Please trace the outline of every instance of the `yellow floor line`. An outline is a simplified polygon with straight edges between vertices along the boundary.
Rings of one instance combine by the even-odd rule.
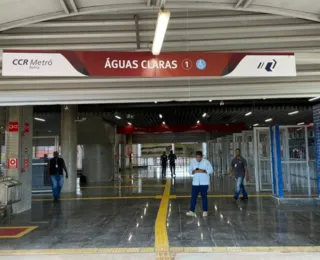
[[[80,188],[83,189],[111,189],[128,188],[149,188],[153,187],[151,188],[158,187],[165,187],[165,185],[148,185],[136,186],[130,185],[126,185],[124,186],[85,186]]]
[[[167,219],[168,207],[170,194],[171,184],[171,179],[167,179],[167,181],[158,212],[155,224],[155,248],[157,255],[157,259],[160,260],[160,259],[167,260],[171,259],[169,249],[169,243],[167,231],[167,225],[166,227]]]
[[[208,195],[209,198],[231,198],[235,195],[231,194],[211,194],[213,195]],[[189,198],[191,198],[191,195],[170,195],[170,199]],[[272,195],[266,194],[256,194],[252,195],[249,195],[249,197],[272,197]],[[200,198],[201,198],[200,194],[199,197]]]
[[[90,200],[112,200],[133,199],[163,199],[165,191],[162,195],[138,196],[128,196],[116,197],[114,196],[110,197],[104,196],[106,197],[81,197],[75,198],[77,197],[71,198],[62,198],[61,201],[65,201]],[[191,196],[189,195],[170,195],[170,192],[168,196],[167,194],[167,199],[176,199],[187,198],[191,198]],[[215,195],[208,195],[209,198],[231,198],[234,196],[231,194],[220,194]],[[33,202],[52,201],[52,198],[41,198],[37,199],[32,199]],[[250,197],[272,197],[272,195],[264,194],[253,194],[255,195],[250,195]],[[167,187],[167,185],[164,186]],[[200,195],[199,198],[201,198]]]
[[[153,195],[151,196],[132,196],[114,197],[88,197],[70,198],[62,198],[61,201],[73,201],[90,200],[114,200],[133,199],[162,199],[156,196],[158,195]],[[31,200],[34,202],[51,201],[52,201],[52,198],[47,198],[43,199],[35,199]]]
[[[69,249],[50,249],[28,250],[0,250],[0,256],[21,255],[65,255],[88,254],[97,254],[120,253],[152,253],[156,252],[157,256],[157,259],[170,259],[170,254],[185,253],[239,253],[260,252],[264,252],[268,253],[273,252],[292,253],[304,252],[320,252],[320,246],[294,246],[272,247],[257,246],[255,247],[176,247],[168,248],[165,250],[158,250],[154,248],[91,248],[83,249],[85,248]]]
[[[320,246],[294,246],[272,247],[266,247],[260,246],[262,247],[256,246],[258,247],[180,247],[170,248],[170,253],[237,253],[260,252],[283,252],[287,253],[302,252],[320,252]]]
[[[120,253],[152,253],[155,251],[154,248],[88,248],[86,249],[80,248],[76,249],[50,249],[28,250],[0,250],[0,255],[4,256],[7,255],[66,255],[83,254],[87,254]]]

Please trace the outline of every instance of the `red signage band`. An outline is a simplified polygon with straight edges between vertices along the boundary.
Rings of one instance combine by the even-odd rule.
[[[119,77],[220,77],[224,76],[233,77],[253,77],[296,76],[296,70],[295,57],[293,53],[224,53],[202,52],[181,52],[163,53],[157,57],[148,52],[114,52],[92,51],[39,51],[17,50],[5,50],[3,54],[3,76],[54,76]]]
[[[227,124],[209,125],[205,124],[187,125],[178,125],[174,126],[170,125],[165,125],[161,124],[163,125],[159,125],[151,127],[146,127],[126,126],[117,128],[117,134],[132,134],[155,133],[164,133],[187,132],[218,132],[229,133],[240,132],[247,129],[246,124]]]

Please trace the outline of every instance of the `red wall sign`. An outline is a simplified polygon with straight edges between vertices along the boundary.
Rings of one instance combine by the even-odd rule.
[[[26,134],[30,132],[30,124],[28,123],[24,123],[24,129],[23,133]]]
[[[29,166],[28,158],[24,158],[24,167],[23,168],[27,169]]]
[[[202,52],[180,52],[162,53],[158,56],[154,56],[151,52],[115,52],[93,51],[54,51],[4,50],[3,55],[3,65],[2,76],[48,76],[71,77],[69,76],[81,77],[85,76],[90,77],[220,77],[224,76],[233,77],[281,77],[296,76],[296,65],[294,53],[224,53]]]
[[[18,159],[16,158],[9,158],[8,161],[8,167],[6,168],[11,169],[17,169],[18,167]]]
[[[8,129],[9,132],[18,132],[19,130],[19,123],[17,122],[9,122]]]

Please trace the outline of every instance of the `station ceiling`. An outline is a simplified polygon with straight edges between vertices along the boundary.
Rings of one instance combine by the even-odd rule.
[[[305,99],[289,99],[261,100],[223,101],[223,106],[221,101],[183,102],[153,103],[138,103],[111,105],[112,104],[89,105],[78,105],[78,123],[81,128],[81,120],[87,120],[92,117],[101,118],[108,123],[120,127],[127,126],[130,122],[133,126],[140,127],[153,127],[161,125],[164,121],[169,126],[187,126],[196,125],[199,119],[201,124],[212,125],[229,125],[233,124],[244,125],[249,129],[256,124],[260,126],[269,126],[276,123],[283,125],[296,125],[299,123],[303,123],[307,124],[313,122],[312,109],[312,103]],[[58,134],[60,130],[60,106],[36,106],[34,109],[35,116],[46,119],[45,123],[35,121],[35,131],[41,132],[49,130]],[[265,122],[265,120],[272,118],[272,122]],[[293,115],[288,114],[295,111],[299,112]],[[250,111],[253,114],[246,116]]]
[[[267,98],[306,98],[320,95],[320,0],[314,0],[204,0],[166,0],[165,7],[170,10],[172,15],[162,51],[202,51],[229,52],[244,51],[295,52],[297,64],[297,77],[279,78],[174,78],[151,79],[141,78],[15,78],[0,77],[0,105],[89,104],[147,102],[193,101],[216,100],[240,100]],[[140,51],[150,51],[153,38],[157,14],[161,1],[149,0],[21,0],[9,1],[0,1],[0,65],[1,63],[1,49],[67,50],[136,51],[138,56]],[[136,34],[137,28],[139,33],[140,49],[138,49]],[[138,17],[138,28],[135,24],[135,16]]]

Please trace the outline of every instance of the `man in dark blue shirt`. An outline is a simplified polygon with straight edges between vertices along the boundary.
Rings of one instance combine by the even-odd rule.
[[[175,168],[176,168],[175,162],[177,158],[175,154],[174,154],[172,150],[171,149],[169,156],[169,160],[170,166],[171,176],[174,177],[176,176],[175,172]]]

